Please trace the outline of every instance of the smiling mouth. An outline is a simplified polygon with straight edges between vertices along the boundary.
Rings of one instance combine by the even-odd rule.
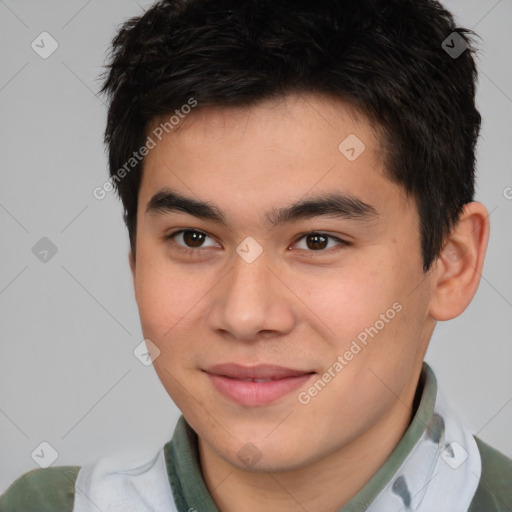
[[[230,363],[213,366],[205,371],[216,390],[231,401],[243,406],[254,407],[267,405],[289,394],[307,382],[316,372],[293,369],[274,365],[261,365],[250,367]]]

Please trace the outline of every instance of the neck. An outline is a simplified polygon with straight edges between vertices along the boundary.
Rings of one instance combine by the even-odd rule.
[[[398,443],[407,429],[412,419],[416,387],[412,386],[405,396],[398,398],[383,417],[353,441],[326,457],[306,466],[294,470],[269,473],[245,471],[231,464],[217,454],[199,438],[199,449],[201,468],[206,485],[219,510],[223,512],[259,512],[278,509],[282,512],[295,512],[299,510],[314,510],[318,512],[331,512],[342,507],[358,493],[384,463]]]

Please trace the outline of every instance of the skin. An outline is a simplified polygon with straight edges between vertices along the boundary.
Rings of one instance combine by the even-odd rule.
[[[423,274],[417,207],[401,188],[384,177],[379,138],[368,121],[339,100],[309,94],[267,101],[250,108],[199,108],[188,115],[177,130],[166,136],[146,157],[138,207],[136,262],[129,256],[143,334],[161,350],[153,365],[164,387],[198,435],[201,468],[208,489],[221,512],[254,512],[263,510],[332,512],[347,503],[367,482],[388,457],[411,422],[414,396],[424,356],[437,320],[450,320],[463,312],[477,291],[489,235],[488,212],[478,201],[467,205],[431,272]],[[264,363],[317,372],[312,382],[266,406],[248,407],[235,404],[218,392],[203,369],[230,361],[249,366]],[[271,229],[262,213],[309,196],[332,191],[351,192],[376,209],[380,217],[369,223],[326,217],[304,220]],[[150,216],[144,211],[150,198],[164,187],[216,205],[226,212],[230,228],[183,213]],[[298,392],[306,390],[347,350],[360,332],[371,326],[397,302],[403,308],[306,406],[297,400]],[[352,163],[337,148],[350,133],[365,143],[366,150]],[[250,265],[235,250],[249,235],[257,241],[264,252]],[[344,246],[331,239],[327,248],[308,247],[306,233],[322,232],[352,243]],[[165,240],[165,235],[185,228],[206,233],[203,243],[192,245],[181,236]],[[250,466],[236,456],[250,442],[262,457]],[[179,247],[197,251],[192,256],[180,252]]]

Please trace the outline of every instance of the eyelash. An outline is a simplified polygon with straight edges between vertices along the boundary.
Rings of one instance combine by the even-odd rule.
[[[164,236],[165,240],[171,240],[175,243],[178,250],[183,254],[188,255],[197,256],[201,249],[205,249],[200,247],[195,249],[187,248],[174,242],[174,239],[179,235],[183,233],[198,233],[211,238],[207,233],[194,229],[182,229]],[[337,242],[342,246],[348,246],[352,245],[351,243],[334,236],[322,232],[312,231],[300,235],[293,244],[297,243],[304,238],[312,235],[322,236]],[[305,250],[306,253],[312,253],[307,257],[314,257],[318,255],[322,256],[331,254],[339,250],[339,246],[326,250],[320,250],[316,251],[310,250]]]

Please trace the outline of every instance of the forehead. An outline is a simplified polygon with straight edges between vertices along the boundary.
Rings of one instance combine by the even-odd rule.
[[[177,126],[160,135],[162,140],[156,139],[153,132],[165,123],[166,115],[154,120],[146,133],[158,143],[146,156],[140,194],[141,206],[145,207],[156,194],[167,188],[180,192],[182,196],[194,197],[215,203],[229,216],[252,210],[263,221],[263,212],[310,197],[338,193],[356,198],[378,211],[393,207],[411,208],[403,189],[392,182],[384,175],[384,154],[378,130],[365,118],[343,102],[322,96],[296,96],[267,101],[247,108],[201,107],[183,117]]]

